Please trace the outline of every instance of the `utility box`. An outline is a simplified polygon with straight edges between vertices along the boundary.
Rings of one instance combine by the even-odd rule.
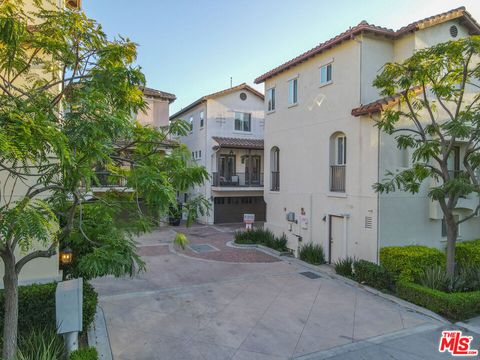
[[[289,222],[296,222],[295,215],[295,213],[293,212],[288,212],[286,215],[286,220]]]
[[[65,281],[64,281],[57,284],[55,299],[56,299],[56,316],[57,334],[63,334],[82,331],[83,315],[83,278]]]

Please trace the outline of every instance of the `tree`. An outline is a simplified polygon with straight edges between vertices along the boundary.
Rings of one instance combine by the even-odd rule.
[[[459,40],[443,43],[415,52],[413,56],[401,63],[387,63],[374,81],[374,85],[386,96],[399,96],[402,106],[388,108],[376,125],[387,134],[394,135],[399,149],[412,149],[412,164],[408,169],[395,173],[389,172],[384,180],[373,186],[379,192],[389,192],[398,189],[417,193],[425,179],[433,179],[436,184],[428,192],[429,198],[438,202],[442,210],[447,236],[447,273],[452,276],[455,270],[455,245],[457,240],[459,224],[469,220],[478,214],[480,205],[469,214],[456,219],[455,209],[460,197],[473,193],[480,196],[480,187],[477,171],[480,164],[480,92],[480,65],[478,60],[480,53],[480,36],[473,36]],[[458,148],[462,149],[458,155],[462,168],[455,171],[448,165]]]
[[[3,339],[3,359],[15,358],[17,344],[18,308],[18,276],[24,266],[34,259],[55,256],[58,247],[74,243],[82,250],[79,268],[86,277],[108,274],[123,275],[142,268],[143,264],[136,254],[131,235],[139,231],[145,231],[172,207],[177,206],[176,193],[204,182],[208,175],[205,169],[194,164],[186,147],[170,143],[169,134],[187,134],[189,126],[186,122],[178,121],[163,129],[141,127],[133,121],[132,115],[146,109],[141,92],[146,80],[136,64],[136,45],[124,37],[109,41],[99,25],[79,11],[68,10],[48,11],[37,4],[34,13],[25,13],[17,1],[4,0],[0,5],[0,254],[4,266],[5,316]],[[89,191],[99,180],[95,170],[99,164],[114,176],[122,178],[130,192],[129,202],[113,200],[113,196],[97,197]],[[121,210],[124,204],[135,205],[138,228],[127,228],[112,220],[115,214],[106,211],[112,204]],[[187,207],[189,220],[206,209],[207,200],[196,197]],[[96,211],[104,211],[95,227],[90,222]],[[154,210],[154,216],[148,216],[142,210],[142,205]]]

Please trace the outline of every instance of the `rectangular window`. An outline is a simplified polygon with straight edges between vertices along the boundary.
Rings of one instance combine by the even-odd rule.
[[[320,84],[323,85],[327,84],[332,82],[332,63],[325,65],[320,68]]]
[[[274,111],[275,109],[275,88],[272,88],[267,90],[267,111]]]
[[[202,110],[200,113],[200,128],[203,128],[204,124],[204,113]]]
[[[193,116],[190,116],[189,120],[190,128],[191,133],[193,130]]]
[[[235,112],[235,130],[237,131],[241,131],[250,132],[251,130],[251,115],[252,114],[248,113]]]
[[[289,81],[289,104],[292,105],[297,104],[298,98],[298,79],[296,78]]]
[[[201,150],[199,150],[199,157],[200,159],[202,155],[201,154]]]
[[[337,137],[337,165],[345,165],[346,163],[346,137],[342,136],[338,136],[340,137]]]

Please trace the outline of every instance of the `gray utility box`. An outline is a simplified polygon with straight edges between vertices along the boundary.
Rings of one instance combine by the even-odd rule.
[[[82,332],[83,306],[83,278],[65,281],[64,281],[57,284],[56,293],[56,316],[57,334],[63,334],[73,332]]]

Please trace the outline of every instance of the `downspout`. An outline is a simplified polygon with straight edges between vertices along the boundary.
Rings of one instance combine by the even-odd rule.
[[[380,241],[380,223],[381,225],[380,218],[380,194],[376,192],[377,202],[377,236],[376,243],[377,247],[376,252],[376,263],[379,264]],[[380,130],[378,127],[377,136],[377,182],[380,182],[380,149],[381,143],[380,145],[381,137]]]

